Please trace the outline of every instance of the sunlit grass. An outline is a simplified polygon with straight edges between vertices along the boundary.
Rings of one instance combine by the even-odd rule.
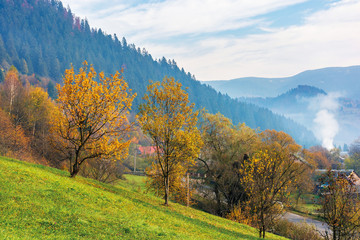
[[[312,218],[318,219],[319,217],[319,212],[320,206],[317,202],[319,197],[317,195],[313,194],[304,194],[300,199],[298,203],[298,204],[293,203],[291,209],[293,211],[301,215]]]
[[[35,165],[6,158],[0,157],[0,239],[257,239],[257,230],[250,227],[233,222],[196,210],[172,202],[169,207],[162,206],[163,200],[148,194],[143,193],[144,186],[143,177],[126,176],[127,180],[111,185],[100,183],[94,180],[77,177],[73,179],[69,178],[67,172],[39,165]],[[275,235],[267,234],[268,239],[284,239]]]
[[[118,180],[117,185],[132,189],[139,192],[140,191],[145,192],[146,190],[146,176],[140,176],[128,174],[126,174],[123,176],[125,180],[123,181],[119,181]]]

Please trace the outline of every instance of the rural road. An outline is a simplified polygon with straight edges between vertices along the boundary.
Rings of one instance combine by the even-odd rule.
[[[324,223],[320,221],[305,217],[292,213],[287,212],[283,217],[289,221],[289,222],[298,223],[306,222],[307,224],[314,225],[317,230],[324,235],[325,231],[331,231],[326,223]]]

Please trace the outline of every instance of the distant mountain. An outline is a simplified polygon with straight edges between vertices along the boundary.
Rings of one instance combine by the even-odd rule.
[[[205,108],[211,113],[220,112],[236,124],[242,122],[253,128],[282,130],[290,134],[298,143],[308,146],[318,143],[313,134],[303,126],[289,119],[274,113],[267,109],[233,99],[196,80],[193,75],[178,67],[175,61],[164,59],[154,60],[147,51],[127,42],[123,37],[120,41],[116,35],[110,35],[99,29],[91,28],[87,20],[78,18],[72,13],[70,8],[65,8],[61,2],[56,0],[0,0],[0,82],[4,77],[4,73],[12,64],[23,74],[33,75],[38,81],[33,83],[47,88],[51,96],[55,98],[54,83],[61,83],[64,70],[70,67],[71,62],[77,70],[85,59],[92,64],[97,71],[103,71],[107,74],[113,73],[123,67],[125,79],[138,97],[134,101],[133,109],[137,112],[137,107],[141,102],[150,79],[156,81],[162,80],[165,75],[170,76],[181,82],[189,94],[190,101],[195,103],[197,109]]]
[[[342,95],[348,98],[360,99],[360,66],[351,66],[349,67],[333,67],[306,71],[291,77],[281,78],[258,78],[254,77],[240,78],[231,80],[219,81],[205,81],[205,83],[213,87],[217,90],[234,98],[243,97],[275,97],[299,85],[307,85],[316,87],[322,89],[327,92],[338,92]]]

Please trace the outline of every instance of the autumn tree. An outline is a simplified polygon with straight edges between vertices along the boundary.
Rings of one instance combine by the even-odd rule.
[[[33,151],[35,159],[46,158],[48,163],[52,166],[59,167],[60,162],[58,158],[59,156],[50,144],[49,139],[54,138],[49,130],[50,128],[50,123],[52,114],[56,109],[54,101],[50,99],[46,91],[40,87],[36,87],[28,86],[25,92],[24,107],[22,115],[24,116],[24,120],[22,121],[22,125],[27,135],[30,139],[31,147]]]
[[[39,87],[33,87],[29,85],[23,86],[20,79],[22,76],[18,74],[17,70],[13,67],[11,67],[6,74],[6,80],[0,84],[0,98],[1,96],[0,106],[7,114],[15,131],[11,131],[10,127],[7,136],[11,132],[14,138],[16,134],[24,137],[18,138],[19,143],[23,140],[30,144],[30,147],[22,147],[22,155],[27,155],[27,159],[46,164],[45,155],[53,160],[55,155],[52,155],[47,139],[49,132],[49,127],[50,115],[54,108],[54,104],[43,89]],[[15,150],[16,153],[20,154],[20,150]],[[12,139],[9,135],[6,139]],[[9,125],[4,123],[4,127]]]
[[[0,154],[12,157],[24,158],[24,155],[28,155],[29,147],[29,139],[25,135],[24,131],[21,126],[15,126],[12,122],[9,115],[1,109],[0,110]]]
[[[241,176],[239,170],[244,160],[244,155],[246,159],[249,154],[253,153],[257,144],[258,138],[256,131],[244,125],[246,124],[233,125],[231,120],[219,113],[215,114],[211,114],[203,112],[200,123],[200,129],[204,143],[198,163],[198,171],[203,172],[206,177],[204,184],[210,187],[203,190],[205,191],[202,195],[211,201],[214,196],[216,205],[215,214],[222,215],[232,210],[235,205],[247,198],[240,180]],[[210,189],[212,193],[206,193]]]
[[[40,128],[42,124],[46,120],[53,110],[53,106],[51,101],[46,91],[39,87],[30,87],[29,91],[28,92],[28,101],[27,105],[28,105],[27,109],[29,117],[28,118],[28,126],[32,136],[35,136]]]
[[[58,109],[52,123],[52,130],[57,136],[58,141],[55,145],[63,154],[65,159],[68,159],[70,165],[69,169],[71,177],[76,176],[80,169],[80,167],[86,160],[95,158],[108,159],[121,159],[126,157],[128,147],[130,142],[125,140],[125,135],[130,129],[126,115],[131,107],[135,94],[131,95],[127,84],[119,72],[117,72],[109,77],[105,77],[103,72],[98,73],[98,77],[92,65],[89,69],[85,60],[83,65],[80,69],[78,74],[75,74],[73,66],[65,72],[63,79],[63,86],[57,85],[58,95],[57,103]]]
[[[316,163],[318,168],[320,169],[324,169],[331,168],[332,163],[331,160],[330,152],[325,148],[321,146],[314,146],[309,149],[309,150],[312,154],[313,153],[314,160]]]
[[[328,239],[338,240],[343,239],[358,239],[360,227],[360,200],[358,195],[357,188],[351,175],[347,176],[341,173],[336,173],[332,171],[328,170],[325,176],[322,177],[320,181],[324,188],[321,195],[320,202],[321,207],[320,212],[321,216],[330,228],[332,232],[325,232],[325,238]]]
[[[278,132],[274,130],[265,130],[261,135],[261,140],[262,144],[259,151],[253,155],[240,171],[243,177],[242,180],[249,197],[248,203],[251,207],[251,212],[256,218],[255,226],[259,229],[259,237],[265,238],[266,231],[275,218],[281,213],[281,203],[286,200],[291,186],[304,171],[307,165],[299,155],[301,148],[290,136],[283,132]]]
[[[194,104],[190,104],[187,93],[181,88],[181,84],[177,82],[172,78],[165,77],[162,82],[154,82],[147,87],[147,93],[144,97],[144,103],[140,105],[140,111],[138,119],[143,131],[151,138],[156,150],[155,162],[152,169],[157,169],[161,177],[161,181],[164,188],[164,195],[165,205],[168,205],[170,195],[171,178],[178,173],[180,168],[187,169],[188,165],[192,164],[199,153],[202,143],[199,130],[196,128],[198,112],[193,112]],[[152,178],[154,181],[158,178],[156,176]]]
[[[350,145],[349,150],[349,155],[345,160],[345,164],[347,168],[349,168],[354,169],[358,174],[360,171],[360,138],[358,138]]]
[[[305,168],[303,173],[297,179],[292,186],[293,187],[292,192],[294,193],[295,203],[297,205],[298,205],[300,198],[305,194],[310,192],[314,189],[315,185],[315,181],[313,180],[314,172],[317,166],[317,164],[315,161],[315,157],[314,153],[311,152],[306,149],[302,149],[301,154],[299,155],[304,161],[308,167]]]
[[[12,115],[14,110],[14,105],[18,104],[17,103],[18,98],[21,96],[21,92],[23,88],[21,82],[19,78],[19,74],[17,70],[14,66],[10,66],[12,67],[7,71],[3,85],[3,91],[4,97],[3,95],[2,100],[4,105],[3,108],[10,114],[8,115]]]
[[[7,71],[4,82],[2,83],[1,90],[1,106],[4,111],[8,113],[13,123],[17,126],[23,124],[26,120],[25,108],[26,96],[25,90],[21,82],[19,74],[16,68],[13,66]]]

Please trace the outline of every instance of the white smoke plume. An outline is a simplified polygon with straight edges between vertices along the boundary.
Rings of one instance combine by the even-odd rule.
[[[339,107],[338,99],[341,95],[338,93],[330,93],[327,95],[320,95],[314,99],[313,105],[311,103],[311,108],[316,111],[316,116],[313,121],[315,125],[314,127],[314,131],[316,135],[322,142],[322,146],[329,150],[334,149],[334,137],[338,134],[339,130],[339,126],[338,122],[336,118],[337,114],[337,111]]]
[[[329,150],[331,150],[334,146],[333,141],[339,130],[339,125],[335,117],[334,113],[326,109],[323,109],[318,112],[314,121],[318,128],[317,127],[315,131],[317,135],[321,138],[322,142],[322,146]]]

